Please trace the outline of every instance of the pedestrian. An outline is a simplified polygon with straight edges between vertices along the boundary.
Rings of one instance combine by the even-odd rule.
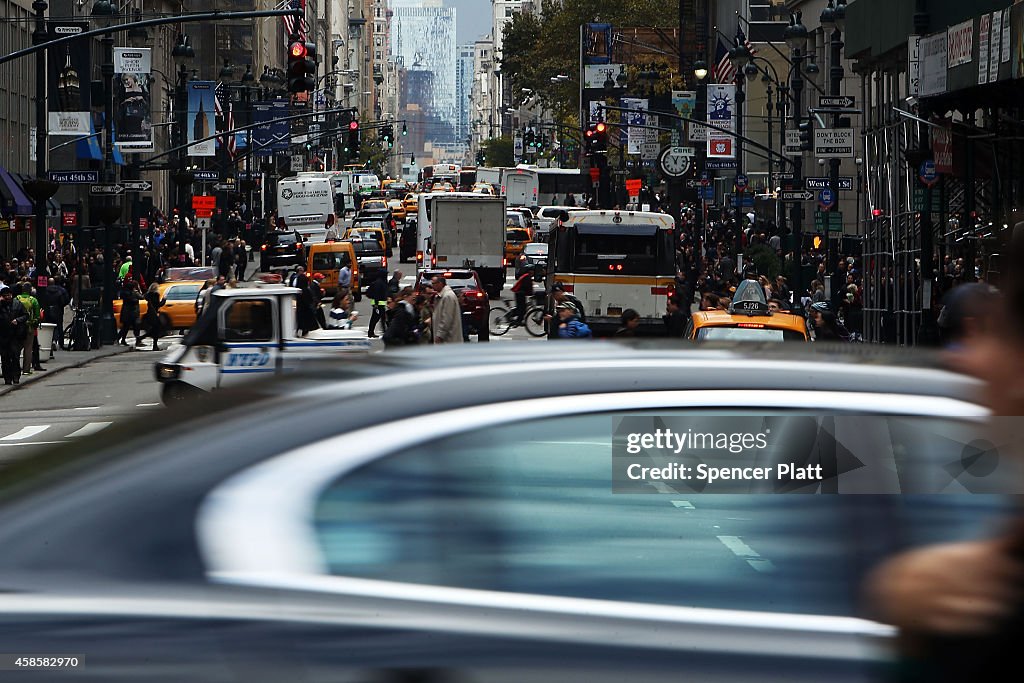
[[[418,316],[414,305],[415,293],[412,287],[406,287],[399,292],[396,299],[391,320],[383,335],[382,340],[386,348],[391,348],[416,343],[415,328],[418,321]]]
[[[326,218],[326,229],[325,242],[331,243],[339,240],[339,234],[335,216],[332,214]]]
[[[386,329],[385,308],[388,295],[387,273],[383,270],[379,270],[375,276],[375,278],[369,285],[366,290],[366,294],[370,301],[372,307],[372,311],[369,323],[368,337],[373,338],[378,336],[375,332],[377,323],[381,322],[382,328]]]
[[[625,338],[636,337],[636,332],[640,323],[640,316],[636,310],[631,308],[624,310],[620,317],[621,325],[615,333],[615,337]]]
[[[220,274],[220,263],[223,249],[222,248],[219,240],[214,240],[213,247],[210,252],[210,265]]]
[[[295,281],[295,286],[299,291],[296,309],[296,323],[298,335],[304,337],[311,331],[319,328],[315,311],[315,305],[309,281],[303,269],[299,271]]]
[[[322,304],[324,297],[321,281],[326,277],[322,273],[317,273],[312,276],[310,287],[310,293],[314,308],[316,319],[321,329],[327,326]]]
[[[131,329],[134,333],[136,347],[141,343],[140,336],[140,300],[142,296],[138,282],[131,280],[124,283],[121,295],[122,304],[120,315],[120,321],[121,327],[119,341],[121,345],[128,346],[127,335]]]
[[[358,313],[352,310],[351,299],[346,290],[339,290],[332,302],[330,311],[327,317],[327,329],[351,329],[352,325],[358,318]]]
[[[668,337],[675,338],[680,338],[684,335],[686,327],[686,318],[682,311],[682,302],[674,296],[667,298],[666,305],[666,313],[663,317]]]
[[[338,291],[349,290],[351,286],[352,273],[349,261],[348,254],[343,255],[344,260],[342,266],[339,270],[338,275]]]
[[[5,384],[20,384],[21,370],[20,356],[23,346],[23,339],[28,333],[28,314],[19,300],[14,297],[12,288],[2,284],[0,288],[0,364]]]
[[[159,313],[159,309],[166,304],[166,299],[161,298],[158,284],[152,283],[145,295],[145,300],[147,304],[147,310],[142,320],[144,332],[144,336],[140,337],[139,342],[147,337],[152,338],[153,342],[153,352],[159,349],[158,344],[159,340],[163,333],[161,318]]]
[[[27,333],[22,341],[23,359],[22,374],[29,375],[33,374],[34,366],[33,355],[40,318],[40,309],[38,301],[32,293],[32,286],[30,282],[24,282],[22,286],[22,292],[17,298],[28,315],[28,322]]]
[[[54,334],[61,350],[65,350],[65,342],[63,333],[64,309],[70,302],[70,296],[63,284],[64,278],[59,276],[49,278],[46,293],[47,307],[45,311],[45,319],[56,325]]]
[[[574,307],[571,304],[565,303],[557,305],[556,310],[559,319],[558,332],[559,338],[592,338],[592,332],[588,325],[580,320]]]
[[[449,343],[460,343],[464,342],[461,317],[461,309],[458,298],[443,276],[435,276],[431,282],[431,287],[438,295],[435,300],[432,318],[434,344]]]
[[[245,278],[245,272],[248,262],[248,255],[246,251],[246,244],[244,240],[240,240],[236,249],[235,270],[236,279],[240,282],[244,282]]]
[[[231,242],[229,240],[222,248],[219,260],[219,264],[214,262],[213,266],[220,268],[218,274],[224,277],[228,280],[232,279],[233,275],[235,258],[234,250]]]
[[[391,278],[388,283],[388,292],[389,296],[397,296],[401,288],[401,282],[403,278],[403,273],[399,270],[395,270]]]

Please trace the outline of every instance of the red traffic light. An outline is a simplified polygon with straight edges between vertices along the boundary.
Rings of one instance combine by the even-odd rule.
[[[595,133],[596,132],[592,129],[588,129],[585,133],[586,137],[593,137]]]
[[[296,42],[291,45],[289,50],[290,56],[296,59],[300,59],[305,57],[307,53],[306,46],[300,42]]]
[[[880,209],[875,208],[877,209],[873,209],[871,213],[873,217],[877,218],[883,215],[883,211]]]
[[[351,120],[349,124],[349,129],[353,131],[357,130],[359,127],[359,122],[355,120]]]
[[[606,128],[606,124],[602,122],[600,122],[596,124],[596,132],[601,133],[605,132]]]

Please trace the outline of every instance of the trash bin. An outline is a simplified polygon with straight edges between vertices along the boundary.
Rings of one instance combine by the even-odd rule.
[[[49,358],[53,358],[53,343],[56,324],[42,322],[39,326],[37,336],[40,352],[41,359],[46,350],[49,350]]]

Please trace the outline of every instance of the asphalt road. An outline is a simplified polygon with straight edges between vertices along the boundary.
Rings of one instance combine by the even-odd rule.
[[[147,411],[156,410],[161,405],[158,385],[153,376],[153,363],[165,353],[146,350],[130,352],[96,360],[79,368],[70,368],[35,382],[8,396],[0,406],[0,467],[14,459],[30,455],[49,445],[60,443],[103,431],[115,423],[132,419]],[[171,337],[161,341],[162,348],[175,343],[181,337]]]

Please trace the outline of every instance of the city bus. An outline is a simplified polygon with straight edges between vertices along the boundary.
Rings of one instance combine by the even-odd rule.
[[[426,192],[430,192],[435,184],[440,184],[446,182],[450,183],[452,187],[457,189],[460,180],[461,166],[456,164],[433,164],[435,165],[425,166],[420,173],[420,182],[422,191]]]
[[[537,206],[562,205],[567,194],[572,193],[579,200],[584,193],[589,193],[591,186],[589,175],[577,168],[543,168],[522,165],[518,167],[536,171],[538,185]]]
[[[601,210],[571,212],[565,221],[550,233],[547,291],[556,280],[583,305],[587,323],[597,336],[612,334],[619,327],[621,314],[628,308],[638,312],[641,324],[638,334],[663,336],[666,330],[662,317],[666,312],[667,299],[675,294],[674,219],[668,214]]]

